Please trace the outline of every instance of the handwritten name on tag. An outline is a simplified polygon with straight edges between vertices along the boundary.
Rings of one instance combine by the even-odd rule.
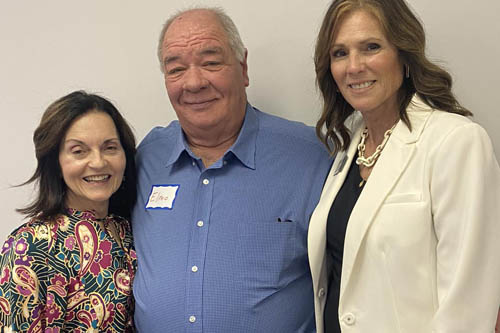
[[[176,196],[180,185],[153,185],[148,201],[145,208],[148,209],[167,209],[171,210],[173,208]]]

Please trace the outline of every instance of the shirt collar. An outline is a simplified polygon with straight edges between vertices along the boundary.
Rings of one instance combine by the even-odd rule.
[[[242,164],[251,169],[255,169],[255,158],[257,135],[259,127],[259,122],[257,117],[256,110],[247,102],[245,118],[240,132],[236,141],[228,150],[238,158]]]
[[[194,157],[194,156],[190,151],[189,147],[184,136],[184,134],[180,125],[181,124],[177,122],[177,135],[174,143],[170,149],[170,154],[165,164],[166,167],[170,166],[180,159],[181,154],[185,151]]]
[[[259,124],[255,109],[247,102],[244,121],[237,139],[233,145],[228,150],[225,155],[226,156],[230,151],[242,164],[251,169],[255,169],[255,161],[256,141]],[[170,155],[166,162],[167,167],[178,161],[183,152],[185,152],[193,158],[198,159],[191,151],[187,143],[183,130],[178,122],[178,133],[175,141],[171,149]]]

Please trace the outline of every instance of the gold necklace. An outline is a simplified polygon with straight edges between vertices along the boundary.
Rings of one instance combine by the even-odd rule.
[[[392,126],[392,127],[385,132],[383,140],[381,144],[376,147],[375,152],[371,156],[367,157],[364,156],[365,150],[365,142],[368,135],[368,130],[366,126],[361,135],[361,141],[358,146],[358,157],[356,160],[356,165],[362,165],[369,168],[373,166],[376,163],[390,136],[397,123]],[[359,185],[362,186],[362,184]]]

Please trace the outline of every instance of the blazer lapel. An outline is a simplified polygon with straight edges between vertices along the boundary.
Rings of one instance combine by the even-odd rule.
[[[329,211],[335,198],[347,175],[350,164],[357,149],[357,144],[351,144],[346,151],[338,152],[323,189],[320,200],[311,217],[308,234],[308,249],[312,279],[316,289],[318,289],[318,284],[320,280],[321,271],[324,267],[326,243],[326,228]],[[363,126],[361,125],[362,121],[361,115],[354,114],[352,120],[351,127],[354,131],[352,138],[352,142],[359,142],[359,140]]]
[[[346,231],[343,260],[340,299],[341,301],[351,276],[358,252],[368,229],[386,198],[404,171],[415,151],[416,143],[420,135],[431,112],[413,112],[413,110],[418,104],[419,100],[414,98],[407,110],[412,127],[412,132],[401,120],[396,126],[391,136],[372,171],[368,180],[351,214]]]

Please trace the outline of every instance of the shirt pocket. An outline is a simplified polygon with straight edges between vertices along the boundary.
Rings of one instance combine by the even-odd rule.
[[[293,271],[297,256],[301,243],[297,238],[297,225],[298,221],[288,216],[283,216],[272,219],[258,220],[253,220],[240,224],[238,234],[240,246],[238,252],[243,265],[247,268],[244,270],[245,278],[249,283],[264,286],[277,286],[288,283],[284,281],[292,276],[286,276]]]

